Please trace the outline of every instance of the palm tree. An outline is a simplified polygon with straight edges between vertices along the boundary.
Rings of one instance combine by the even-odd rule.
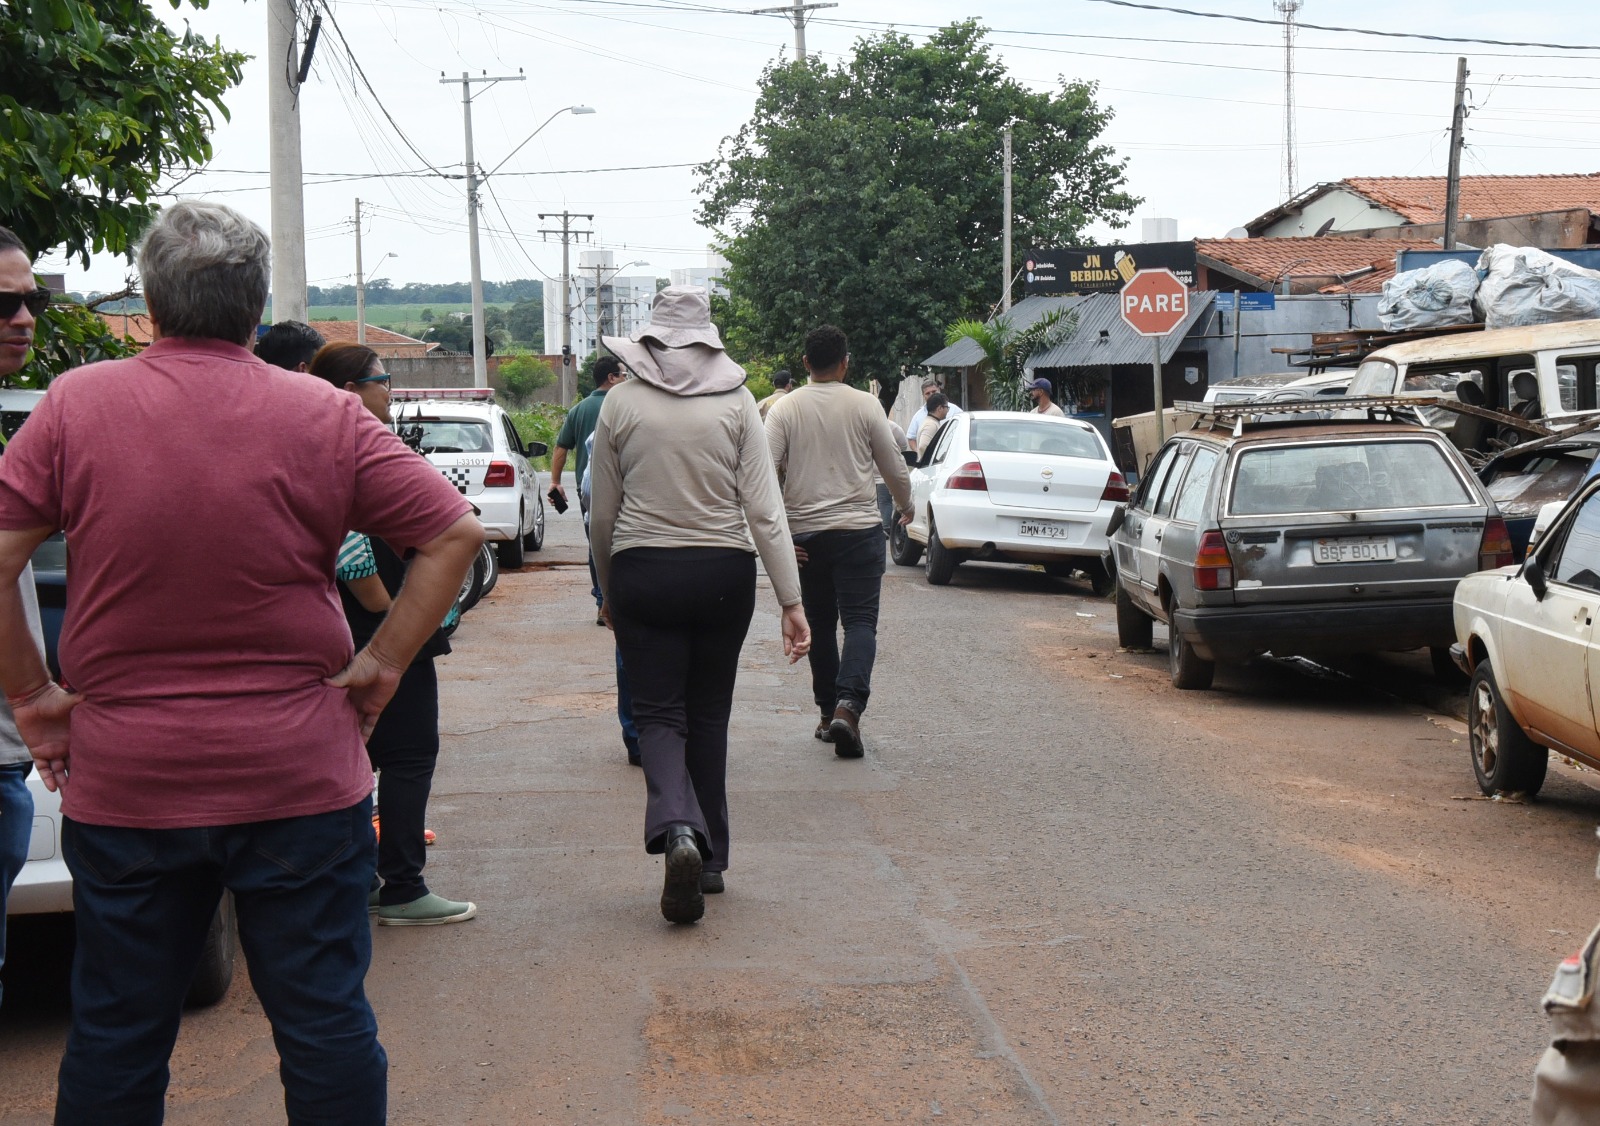
[[[1076,317],[1072,312],[1063,309],[1050,312],[1024,330],[1016,331],[1008,315],[1001,315],[986,323],[970,319],[957,321],[947,327],[945,341],[947,346],[964,339],[971,339],[983,352],[986,369],[985,383],[991,408],[999,410],[1027,410],[1028,402],[1023,382],[1025,364],[1030,357],[1055,346],[1071,335],[1076,325]]]

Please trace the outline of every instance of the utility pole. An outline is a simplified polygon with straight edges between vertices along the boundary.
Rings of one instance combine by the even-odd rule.
[[[560,217],[562,225],[560,230],[540,229],[541,236],[560,235],[563,255],[561,279],[562,364],[558,382],[562,404],[570,404],[576,393],[576,380],[571,346],[570,257],[570,243],[573,238],[589,238],[593,231],[573,231],[571,225],[573,219],[594,220],[594,215],[572,213],[564,210],[557,217],[555,213],[539,213],[538,218],[542,221],[548,218]]]
[[[787,15],[791,17],[795,31],[795,61],[799,62],[807,59],[807,52],[805,32],[806,14],[814,10],[837,7],[838,3],[808,3],[803,0],[793,0],[791,6],[755,10],[747,13],[753,15],[776,14]]]
[[[602,274],[604,267],[597,263],[595,269],[596,279],[595,292],[596,312],[595,316],[596,338],[598,342],[605,325],[603,300],[602,295]]]
[[[1456,236],[1460,199],[1460,170],[1461,156],[1464,143],[1465,96],[1468,73],[1466,57],[1458,57],[1447,179],[1447,194],[1444,223],[1443,248],[1447,250],[1456,250]]]
[[[356,295],[357,343],[362,345],[366,343],[365,302],[365,287],[363,273],[362,256],[361,199],[355,198],[355,252],[356,268],[355,273]]]
[[[295,0],[267,0],[267,34],[270,186],[271,204],[271,305],[273,321],[307,320],[307,290],[300,119],[297,113],[302,67],[298,52]]]
[[[1003,215],[1003,275],[1002,312],[1009,312],[1012,305],[1012,232],[1013,210],[1012,185],[1012,129],[1008,127],[1002,131],[1003,145],[1003,186],[1004,192]]]
[[[465,71],[459,80],[441,77],[441,84],[461,83],[464,120],[465,152],[471,281],[474,388],[488,388],[486,338],[478,227],[478,212],[480,204],[478,197],[478,173],[474,158],[471,108],[472,100],[471,83],[487,83],[491,86],[501,81],[525,81],[525,75],[472,77]]]

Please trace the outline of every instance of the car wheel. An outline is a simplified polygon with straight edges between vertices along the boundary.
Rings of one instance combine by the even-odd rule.
[[[1124,649],[1137,650],[1147,650],[1153,648],[1153,619],[1135,604],[1130,593],[1119,582],[1116,593],[1116,618],[1119,645]]]
[[[1212,686],[1216,664],[1198,656],[1191,645],[1182,636],[1169,614],[1169,667],[1173,686],[1181,690],[1206,690]]]
[[[225,996],[231,984],[234,970],[236,946],[236,917],[232,893],[224,891],[206,936],[201,956],[183,1004],[189,1008],[205,1007],[215,1004]]]
[[[495,548],[499,563],[505,568],[514,569],[519,568],[524,564],[525,551],[521,531],[522,523],[526,516],[525,511],[519,509],[519,517],[518,532],[509,540],[496,542]]]
[[[1506,708],[1488,659],[1478,664],[1471,681],[1468,699],[1468,733],[1474,771],[1482,793],[1492,796],[1496,793],[1521,793],[1532,798],[1542,787],[1548,764],[1548,751],[1530,739]]]
[[[1080,568],[1088,578],[1095,596],[1102,599],[1111,595],[1118,587],[1114,566],[1103,559],[1094,559],[1081,562]]]
[[[926,562],[926,580],[931,585],[949,585],[959,563],[956,553],[943,545],[930,513]]]
[[[484,597],[491,593],[497,583],[500,571],[500,566],[497,553],[487,541],[479,552],[485,567],[483,585],[479,597]]]
[[[541,501],[536,503],[536,512],[533,526],[523,538],[523,545],[526,551],[535,552],[542,550],[546,527],[546,516],[543,503]]]
[[[1451,657],[1449,648],[1444,646],[1434,646],[1429,648],[1430,659],[1434,676],[1439,683],[1446,686],[1457,687],[1467,682],[1467,678]]]
[[[480,550],[464,578],[461,591],[458,595],[458,609],[463,614],[472,609],[479,601],[485,592],[485,583],[488,568],[485,551]],[[493,552],[487,552],[487,558],[493,559]]]
[[[907,527],[896,519],[890,530],[889,544],[892,559],[898,566],[915,567],[922,558],[923,547],[909,536]]]

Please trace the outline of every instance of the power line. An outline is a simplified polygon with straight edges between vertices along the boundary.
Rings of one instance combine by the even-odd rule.
[[[1512,41],[1482,38],[1393,31],[1366,28],[1300,23],[1299,27],[1316,30],[1394,38],[1407,38],[1449,43],[1482,44],[1497,46],[1542,48],[1566,51],[1600,51],[1600,45],[1567,44],[1535,41]],[[1216,19],[1278,27],[1280,21],[1229,13],[1209,12],[1128,0],[1086,0],[1086,2],[1101,3],[1127,8],[1171,13],[1203,18]]]

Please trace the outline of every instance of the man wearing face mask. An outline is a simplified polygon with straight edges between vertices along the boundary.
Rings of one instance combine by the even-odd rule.
[[[1029,396],[1034,406],[1032,413],[1049,416],[1060,417],[1065,417],[1065,412],[1052,401],[1052,385],[1048,379],[1037,378],[1028,387]]]

